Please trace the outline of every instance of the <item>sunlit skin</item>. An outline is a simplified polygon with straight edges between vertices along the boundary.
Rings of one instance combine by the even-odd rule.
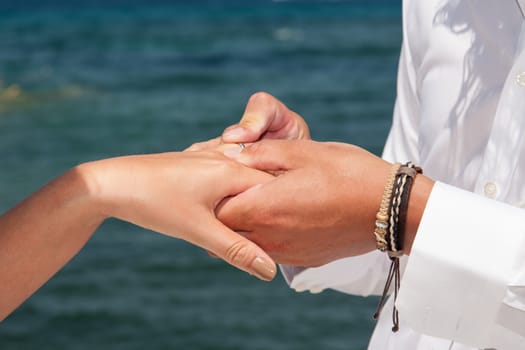
[[[341,258],[365,253],[375,249],[375,240],[373,235],[375,216],[379,208],[384,186],[391,164],[356,146],[340,143],[320,143],[309,140],[308,127],[301,117],[269,94],[259,93],[251,97],[247,104],[246,111],[239,124],[227,128],[221,138],[194,145],[191,149],[203,149],[216,147],[221,142],[253,143],[241,152],[230,150],[225,153],[232,158],[251,167],[281,175],[273,180],[222,203],[217,210],[218,218],[234,230],[241,231],[265,250],[279,263],[304,266],[317,266]],[[435,181],[423,175],[418,175],[414,183],[409,203],[406,230],[404,234],[404,253],[409,254],[428,198]],[[277,135],[284,140],[272,140]]]

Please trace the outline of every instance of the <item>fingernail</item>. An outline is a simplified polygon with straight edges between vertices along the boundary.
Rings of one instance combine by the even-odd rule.
[[[239,145],[233,144],[235,145],[230,145],[232,146],[225,149],[224,148],[223,154],[228,157],[233,158],[234,158],[239,155],[242,151],[243,150]]]
[[[223,138],[228,139],[228,141],[237,141],[244,135],[245,131],[242,127],[235,127],[235,128],[228,130],[223,133]]]
[[[252,263],[251,267],[253,272],[255,276],[262,280],[271,281],[275,276],[276,272],[274,264],[260,257],[256,257]]]

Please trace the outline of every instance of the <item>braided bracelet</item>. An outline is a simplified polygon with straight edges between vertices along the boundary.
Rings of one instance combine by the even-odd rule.
[[[393,165],[390,175],[385,186],[383,198],[380,209],[376,218],[376,227],[374,234],[376,238],[377,246],[380,251],[386,251],[391,261],[390,269],[381,299],[374,315],[374,320],[378,318],[386,300],[386,296],[389,291],[393,280],[394,282],[394,304],[392,317],[393,321],[393,326],[392,331],[396,332],[399,328],[399,321],[398,312],[395,305],[400,285],[400,267],[399,258],[403,253],[402,249],[403,245],[402,239],[405,229],[406,220],[409,197],[411,189],[414,179],[417,174],[422,172],[421,168],[416,167],[413,163],[409,162],[401,166],[397,163]],[[384,234],[379,239],[377,233],[378,227],[384,230]],[[388,200],[388,207],[384,210],[383,204]],[[378,217],[386,212],[386,215],[381,216],[382,221]]]
[[[386,182],[381,203],[379,210],[376,215],[375,228],[374,233],[376,240],[376,246],[378,250],[383,251],[387,251],[388,243],[386,239],[386,235],[389,225],[388,221],[389,217],[389,208],[391,200],[392,194],[393,184],[395,180],[396,175],[401,166],[401,163],[395,163],[392,167]]]

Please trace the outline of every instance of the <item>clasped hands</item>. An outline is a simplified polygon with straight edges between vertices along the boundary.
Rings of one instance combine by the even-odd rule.
[[[277,262],[290,265],[307,266],[318,266],[340,258],[366,253],[374,249],[375,242],[372,236],[376,212],[380,203],[385,179],[390,167],[389,163],[356,146],[340,143],[322,143],[311,141],[308,127],[303,119],[272,96],[265,93],[257,93],[250,98],[243,116],[239,124],[227,128],[221,137],[191,146],[186,152],[215,150],[246,166],[272,175],[246,191],[222,200],[215,209],[216,216],[222,223],[257,245]],[[244,150],[235,143],[244,143],[248,146]],[[241,179],[236,178],[229,181],[235,182]]]
[[[94,226],[108,217],[115,217],[170,236],[180,238],[203,248],[233,265],[264,280],[271,280],[276,274],[275,262],[301,266],[318,266],[341,258],[365,253],[374,249],[375,243],[372,234],[376,213],[381,200],[384,183],[390,168],[389,163],[358,147],[342,143],[323,143],[311,141],[307,125],[301,117],[272,96],[265,93],[257,93],[250,98],[240,123],[226,129],[221,137],[189,147],[186,151],[114,158],[82,164],[72,170],[74,179],[80,179],[90,208],[96,208]],[[409,249],[432,185],[432,181],[419,175],[412,190],[407,219],[406,252]],[[237,143],[247,144],[243,150]]]
[[[308,128],[303,119],[275,98],[264,92],[251,96],[240,123],[225,130],[221,137],[194,145],[184,152],[116,157],[80,164],[57,177],[19,204],[0,216],[2,257],[0,274],[5,282],[1,289],[0,321],[4,318],[62,267],[77,253],[105,219],[114,217],[169,236],[183,239],[201,247],[239,268],[264,280],[272,280],[276,273],[275,262],[303,266],[318,266],[340,258],[366,253],[374,249],[375,243],[372,233],[390,164],[358,147],[341,143],[322,143],[311,141]],[[409,252],[433,182],[424,176],[417,176],[412,187],[404,233],[404,251]],[[245,148],[239,147],[239,143],[247,144]]]

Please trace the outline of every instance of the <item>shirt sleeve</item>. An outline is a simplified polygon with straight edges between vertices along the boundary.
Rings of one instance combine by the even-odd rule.
[[[525,347],[525,210],[499,202],[438,182],[434,187],[422,218],[401,283],[401,289],[396,304],[402,319],[415,330],[425,334],[454,340],[473,346],[517,349]]]
[[[415,70],[408,43],[404,41],[402,46],[398,68],[397,83],[397,94],[394,109],[392,125],[384,148],[382,157],[386,160],[392,162],[397,162],[412,161],[418,165],[420,162],[419,146],[418,144],[419,140],[418,136],[419,132],[420,116],[419,110],[420,106],[417,91],[417,83]]]

